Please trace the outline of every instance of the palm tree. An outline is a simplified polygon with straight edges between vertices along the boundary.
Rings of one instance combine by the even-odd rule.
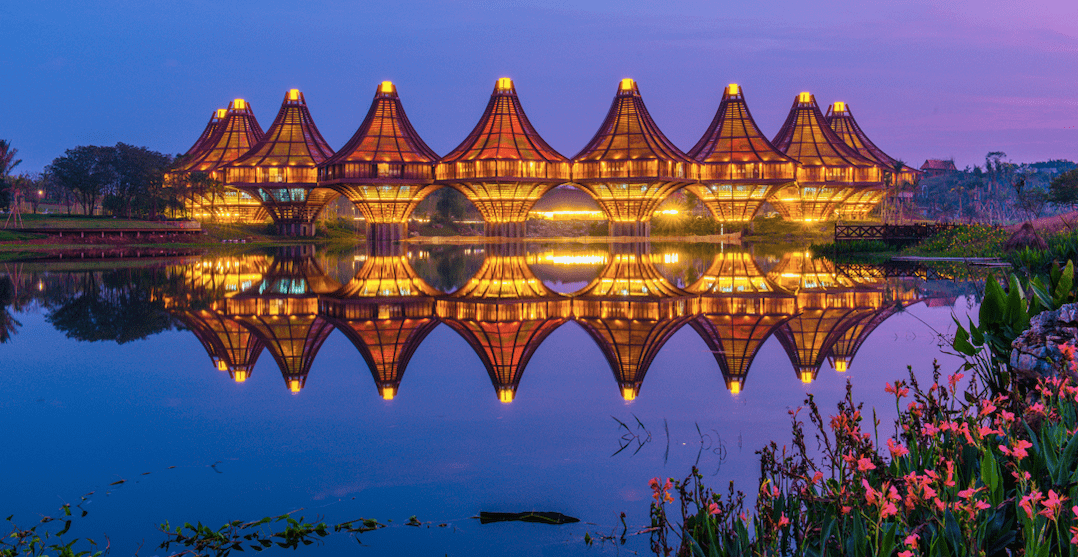
[[[17,149],[12,148],[10,142],[7,140],[0,140],[0,179],[8,176],[15,167],[22,162],[21,159],[16,159],[14,158],[18,151]]]

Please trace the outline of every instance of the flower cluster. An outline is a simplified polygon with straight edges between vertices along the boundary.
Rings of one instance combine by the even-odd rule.
[[[678,554],[736,555],[789,554],[897,555],[904,557],[934,555],[1023,554],[1078,555],[1078,426],[1078,380],[1068,377],[1044,378],[1027,395],[987,394],[975,380],[965,384],[961,372],[944,378],[936,367],[930,387],[923,389],[911,371],[909,380],[888,383],[885,390],[894,396],[898,415],[894,434],[878,447],[874,437],[880,423],[865,427],[861,405],[855,403],[850,386],[835,415],[824,417],[810,395],[805,404],[824,460],[819,467],[807,447],[799,409],[791,412],[794,425],[792,447],[780,447],[774,442],[760,451],[763,475],[753,512],[746,514],[732,488],[725,500],[702,486],[696,471],[683,482],[651,482],[655,509],[665,519],[665,505],[673,502],[669,489],[676,486],[682,500],[682,543]],[[1070,368],[1074,370],[1075,346],[1060,346]],[[669,527],[660,520],[653,527]]]

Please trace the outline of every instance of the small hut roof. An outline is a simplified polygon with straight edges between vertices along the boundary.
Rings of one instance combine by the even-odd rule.
[[[788,156],[776,148],[763,134],[755,122],[747,106],[742,88],[736,84],[730,84],[725,89],[718,109],[708,129],[687,155],[702,163],[723,163],[796,162]]]
[[[303,93],[294,89],[286,93],[276,118],[260,141],[244,155],[232,162],[229,166],[240,167],[275,166],[314,167],[331,157],[334,153],[317,129],[307,107]]]
[[[214,135],[206,140],[199,154],[187,161],[176,170],[183,172],[209,172],[235,160],[249,151],[251,147],[263,139],[264,133],[257,121],[249,103],[242,99],[236,99],[231,102],[214,130]]]
[[[549,146],[541,137],[529,121],[522,107],[511,78],[499,78],[496,83],[487,106],[475,127],[462,143],[441,159],[441,164],[462,161],[539,161],[553,163],[568,163],[568,159]]]
[[[661,131],[648,112],[635,81],[631,79],[622,79],[607,116],[590,142],[578,153],[572,159],[574,163],[581,162],[644,160],[654,160],[677,163],[690,163],[694,162],[673,144]]]
[[[435,163],[439,157],[420,137],[411,124],[404,110],[395,85],[391,82],[385,81],[380,84],[376,90],[371,106],[363,122],[349,141],[333,156],[322,165],[329,165],[347,162],[396,162]]]
[[[820,110],[813,95],[807,92],[798,94],[783,126],[773,140],[773,145],[805,166],[850,167],[867,167],[878,166],[875,162],[864,157],[846,143],[831,129]]]

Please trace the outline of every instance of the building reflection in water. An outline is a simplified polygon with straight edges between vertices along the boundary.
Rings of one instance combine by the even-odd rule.
[[[749,368],[764,341],[797,313],[797,300],[793,294],[779,288],[762,273],[749,253],[741,252],[726,252],[715,255],[710,267],[697,282],[689,286],[686,290],[700,296],[700,312],[690,322],[714,354],[728,389],[736,396],[743,388]]]
[[[434,311],[435,296],[440,293],[419,277],[409,262],[405,248],[398,244],[380,244],[381,251],[369,253],[351,281],[329,295],[321,297],[320,312],[353,343],[369,367],[380,395],[387,400],[393,399],[399,391],[400,383],[411,356],[423,340],[438,324]]]
[[[648,243],[620,243],[611,245],[611,259],[597,278],[573,298],[573,317],[596,341],[612,369],[624,399],[633,400],[638,395],[645,375],[655,357],[670,337],[696,313],[697,298],[669,283],[659,272],[653,263]]]
[[[576,321],[595,342],[611,367],[620,394],[628,401],[638,397],[649,367],[668,340],[688,323],[712,351],[727,388],[735,395],[745,387],[749,370],[762,346],[773,334],[785,351],[799,381],[812,382],[827,361],[837,371],[846,371],[864,342],[881,323],[905,307],[923,300],[954,300],[954,292],[925,298],[925,283],[910,279],[894,279],[866,266],[840,267],[798,251],[770,261],[765,272],[751,254],[741,251],[714,252],[686,246],[681,251],[655,250],[647,243],[552,247],[510,243],[490,243],[466,248],[482,259],[473,275],[447,294],[417,274],[413,261],[435,270],[434,249],[383,242],[369,246],[365,254],[342,258],[316,257],[313,247],[289,247],[274,252],[176,262],[143,271],[116,271],[130,282],[110,289],[146,290],[139,299],[168,313],[198,338],[214,366],[240,383],[249,379],[262,352],[269,352],[291,392],[300,393],[321,346],[334,329],[342,332],[362,356],[383,399],[398,397],[407,363],[430,332],[442,322],[457,332],[478,355],[501,402],[513,402],[530,359],[548,336],[567,321]],[[68,273],[5,276],[15,290],[14,303],[26,305],[26,296],[38,296],[46,311],[59,315],[99,290],[101,271],[85,271],[84,278]],[[455,283],[462,266],[447,266],[439,283]],[[556,293],[550,283],[576,284],[574,292]],[[149,334],[163,330],[156,320],[154,326],[128,327]],[[68,322],[66,331],[77,339],[81,324]],[[689,283],[682,288],[670,281],[671,273]]]
[[[339,289],[339,284],[328,277],[313,258],[313,246],[287,247],[273,262],[258,284],[226,300],[226,311],[229,317],[243,325],[256,335],[276,362],[290,391],[297,394],[302,390],[317,352],[333,330],[333,325],[319,313],[319,296],[331,293]]]
[[[479,356],[490,377],[500,401],[507,403],[514,399],[523,371],[531,357],[546,337],[571,317],[571,301],[548,288],[533,274],[526,261],[524,243],[488,244],[485,258],[479,271],[463,286],[451,295],[438,301],[437,313],[441,320],[460,334]]]

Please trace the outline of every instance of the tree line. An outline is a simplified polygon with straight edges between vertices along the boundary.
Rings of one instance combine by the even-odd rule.
[[[1065,160],[1056,160],[1027,164],[1014,163],[1006,159],[1006,153],[996,151],[986,154],[984,166],[968,166],[963,170],[921,180],[915,200],[920,216],[927,219],[960,222],[1004,223],[1038,218],[1073,209],[1078,203],[1078,164]]]
[[[62,205],[70,215],[76,206],[83,214],[92,215],[98,212],[129,218],[157,218],[164,215],[174,216],[184,210],[185,183],[171,183],[166,178],[166,174],[175,162],[175,157],[145,148],[119,143],[113,146],[81,146],[66,150],[64,154],[54,159],[41,173],[13,176],[11,171],[20,161],[14,158],[17,152],[8,141],[0,140],[0,207],[6,208],[17,200],[29,205],[35,214],[41,202]]]

